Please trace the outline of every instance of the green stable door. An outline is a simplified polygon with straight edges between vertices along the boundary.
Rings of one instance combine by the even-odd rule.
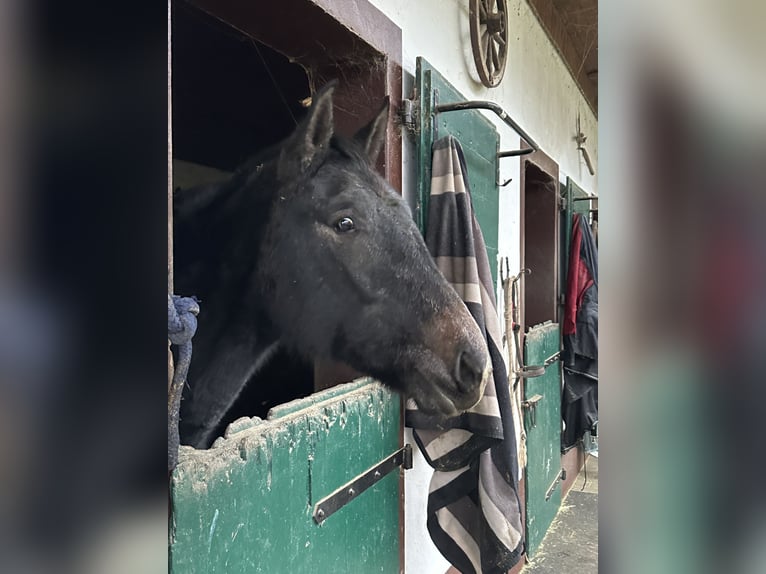
[[[525,493],[526,497],[526,532],[527,554],[533,558],[561,504],[561,416],[560,412],[561,396],[561,371],[558,356],[560,345],[560,329],[557,323],[547,322],[530,328],[525,338],[524,360],[526,365],[547,365],[542,376],[525,379],[524,400],[528,407],[524,409],[525,425],[527,436],[527,463]]]
[[[497,286],[497,268],[499,225],[499,188],[497,184],[499,166],[497,157],[499,141],[498,133],[494,126],[480,111],[473,109],[435,113],[436,105],[466,101],[465,97],[440,73],[422,57],[416,57],[415,102],[417,111],[416,136],[418,156],[416,220],[423,232],[426,226],[431,183],[432,143],[450,134],[460,142],[465,158],[473,208],[485,242],[494,285]]]
[[[562,241],[560,262],[561,282],[560,289],[562,298],[565,292],[572,233],[573,221],[574,214],[582,214],[587,217],[590,211],[592,202],[591,197],[570,178],[567,177],[566,186],[562,189],[562,193],[564,200],[564,217],[560,219]],[[563,304],[560,311],[563,313]]]
[[[530,406],[524,409],[527,439],[526,504],[526,530],[528,555],[533,558],[551,523],[557,514],[562,501],[561,482],[561,412],[562,370],[558,354],[561,347],[560,325],[551,321],[532,327],[525,337],[525,365],[541,365],[548,362],[544,376],[525,379],[524,399]],[[559,289],[562,301],[565,290],[572,231],[572,220],[575,213],[588,214],[591,202],[586,200],[589,196],[568,177],[566,186],[562,186],[563,216],[559,219],[561,244],[559,252]],[[563,306],[560,311],[563,315]]]
[[[258,573],[399,573],[400,567],[400,466],[391,463],[372,486],[349,493],[348,483],[400,450],[400,397],[369,379],[362,379],[274,408],[267,419],[241,419],[231,426],[226,437],[210,450],[198,451],[184,446],[171,480],[172,517],[170,527],[170,570],[173,574]],[[339,490],[342,504],[336,511],[321,503]]]

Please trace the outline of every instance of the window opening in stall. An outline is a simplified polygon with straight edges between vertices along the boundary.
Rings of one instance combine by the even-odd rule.
[[[226,179],[244,161],[260,150],[278,142],[290,134],[304,113],[303,101],[310,95],[309,80],[305,69],[269,47],[239,32],[232,27],[185,3],[174,3],[172,26],[173,122],[173,176],[176,193],[194,192],[193,187]],[[314,367],[312,363],[286,349],[279,348],[248,383],[221,423],[216,436],[221,435],[228,424],[242,416],[265,418],[270,407],[314,393]],[[198,320],[205,321],[203,312]]]
[[[556,322],[558,318],[558,261],[557,256],[558,226],[558,184],[553,178],[530,161],[525,163],[524,206],[524,267],[531,269],[531,274],[524,276],[524,323],[527,328],[549,321]]]

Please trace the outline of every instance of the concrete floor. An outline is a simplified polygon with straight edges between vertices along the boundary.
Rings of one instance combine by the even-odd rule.
[[[598,572],[598,457],[589,456],[583,469],[563,502],[559,512],[550,527],[533,560],[522,569],[522,574],[594,574]]]

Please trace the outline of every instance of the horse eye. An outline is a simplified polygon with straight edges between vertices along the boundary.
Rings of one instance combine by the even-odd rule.
[[[355,227],[354,221],[348,217],[344,217],[336,222],[335,227],[336,230],[343,233],[353,231]]]

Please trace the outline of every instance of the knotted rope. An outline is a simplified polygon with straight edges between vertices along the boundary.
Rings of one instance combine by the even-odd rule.
[[[177,465],[179,443],[180,443],[178,426],[180,405],[183,390],[192,356],[192,338],[196,332],[197,324],[196,316],[199,312],[199,305],[196,299],[191,297],[182,297],[168,294],[168,338],[171,344],[177,347],[174,372],[168,393],[168,470],[171,471]]]
[[[521,469],[525,468],[527,463],[527,450],[526,446],[527,438],[521,404],[521,395],[522,390],[519,384],[523,373],[523,357],[519,337],[520,326],[519,321],[519,292],[518,283],[520,278],[526,273],[532,273],[527,269],[523,269],[518,275],[512,276],[510,274],[508,258],[506,257],[500,266],[501,283],[504,296],[504,309],[505,333],[502,341],[507,345],[509,357],[509,382],[511,389],[511,400],[514,413],[514,424],[517,440],[517,452],[518,462]],[[508,338],[513,338],[514,353],[511,342]]]

